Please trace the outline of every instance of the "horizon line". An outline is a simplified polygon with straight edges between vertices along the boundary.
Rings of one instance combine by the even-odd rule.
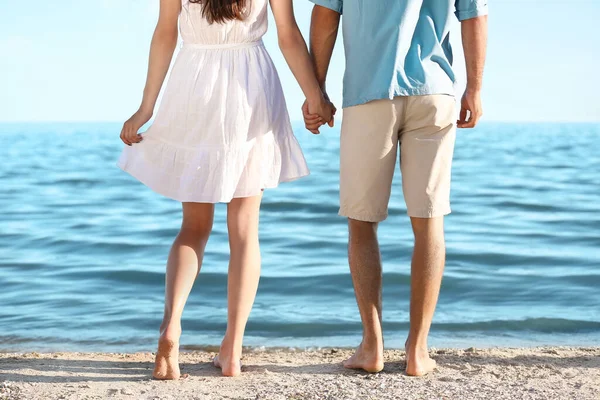
[[[4,121],[0,120],[0,125],[19,124],[96,124],[123,124],[125,121],[109,120],[33,120],[19,120],[9,121],[11,120]],[[530,124],[566,124],[570,123],[579,124],[600,124],[600,119],[595,120],[488,120],[480,121],[480,124],[496,123],[517,124],[515,123]],[[302,123],[302,120],[292,120],[291,123],[294,124]]]

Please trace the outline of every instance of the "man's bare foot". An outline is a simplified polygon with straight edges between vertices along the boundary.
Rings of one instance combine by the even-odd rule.
[[[219,354],[213,359],[213,363],[217,368],[221,369],[223,376],[232,377],[238,377],[241,373],[241,362],[239,359],[235,359],[223,357]]]
[[[369,352],[362,344],[357,349],[354,355],[342,363],[344,367],[350,369],[361,369],[370,373],[376,373],[382,371],[384,367],[383,353],[383,349],[377,349]]]
[[[435,370],[437,365],[436,361],[430,358],[428,352],[427,348],[420,348],[416,346],[409,346],[409,341],[408,339],[405,345],[406,355],[406,373],[410,376],[423,376]]]

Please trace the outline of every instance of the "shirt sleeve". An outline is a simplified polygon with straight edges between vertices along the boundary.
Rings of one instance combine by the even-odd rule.
[[[456,11],[455,13],[459,20],[462,21],[486,15],[488,14],[488,0],[456,0],[455,5]]]
[[[313,3],[317,5],[322,6],[337,12],[340,14],[344,13],[343,12],[343,0],[309,0]]]

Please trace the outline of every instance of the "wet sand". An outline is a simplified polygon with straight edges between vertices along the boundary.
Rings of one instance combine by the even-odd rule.
[[[0,399],[48,400],[53,399],[207,399],[289,400],[368,399],[494,399],[559,399],[600,400],[600,348],[582,348],[548,347],[543,348],[490,349],[433,349],[431,355],[438,363],[438,370],[423,378],[408,377],[404,372],[404,352],[399,350],[386,351],[386,368],[379,374],[368,374],[344,369],[340,363],[352,353],[351,349],[328,349],[309,351],[288,349],[263,351],[255,349],[245,353],[242,377],[224,379],[212,364],[213,352],[183,352],[180,357],[182,373],[190,374],[189,378],[175,382],[152,381],[153,353],[121,354],[95,353],[0,353]]]

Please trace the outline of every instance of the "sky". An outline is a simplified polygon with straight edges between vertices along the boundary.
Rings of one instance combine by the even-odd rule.
[[[124,121],[138,108],[144,84],[150,40],[158,14],[158,0],[61,0],[52,2],[45,0],[0,0],[0,122],[87,121]],[[489,52],[484,81],[484,121],[600,121],[600,41],[597,36],[597,27],[600,20],[600,0],[490,0],[490,29]],[[280,74],[292,120],[301,120],[300,107],[304,99],[278,48],[275,26],[271,23],[265,41]],[[343,42],[339,39],[329,74],[328,90],[335,103],[340,106],[344,65]],[[457,21],[452,37],[457,61],[455,65],[459,78],[457,93],[464,87],[464,63],[460,46],[460,27]],[[312,4],[307,0],[294,0],[298,23],[307,38]]]

